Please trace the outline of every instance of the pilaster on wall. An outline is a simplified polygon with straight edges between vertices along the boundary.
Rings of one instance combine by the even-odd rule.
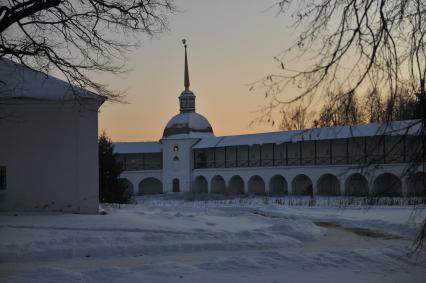
[[[208,193],[211,193],[211,178],[210,181],[208,178],[207,180],[207,189]]]
[[[340,191],[340,195],[344,196],[345,194],[345,181],[341,176],[339,179],[338,177]]]
[[[368,194],[369,196],[373,196],[374,184],[374,178],[369,178],[367,179],[368,181]]]
[[[288,194],[291,195],[293,194],[292,182],[291,181],[289,182],[288,180]]]
[[[408,194],[408,179],[406,176],[404,179],[403,177],[401,181],[402,183],[402,193],[403,197],[406,197]]]
[[[317,184],[318,180],[314,180],[316,181],[312,181],[312,186],[313,194],[316,195],[317,195]]]

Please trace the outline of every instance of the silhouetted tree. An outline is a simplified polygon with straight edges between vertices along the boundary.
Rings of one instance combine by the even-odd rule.
[[[316,106],[324,100],[324,96],[328,94],[342,105],[350,105],[355,95],[365,89],[371,89],[373,96],[369,98],[369,117],[371,122],[377,120],[386,122],[403,116],[410,112],[411,102],[399,104],[400,93],[417,94],[416,113],[421,113],[421,120],[413,123],[412,127],[421,123],[419,135],[425,140],[426,91],[425,87],[426,73],[426,2],[417,0],[344,0],[340,1],[320,0],[279,0],[276,5],[280,14],[288,15],[293,22],[297,36],[294,42],[280,54],[274,57],[279,65],[280,71],[269,75],[252,85],[251,90],[263,89],[268,102],[262,112],[262,121],[274,122],[274,109],[281,112],[290,104],[298,103],[302,100],[312,102]],[[413,161],[407,167],[407,172],[420,166],[426,171],[425,160],[420,163]],[[332,121],[334,113],[326,113],[325,120]],[[418,152],[418,156],[424,156],[423,152]],[[426,231],[426,220],[422,230]],[[400,114],[394,111],[399,108]],[[380,93],[388,98],[381,97]]]
[[[5,57],[46,73],[53,71],[59,71],[71,83],[110,98],[116,98],[118,93],[111,90],[106,86],[96,82],[89,77],[89,71],[109,72],[114,74],[124,71],[123,66],[125,52],[137,45],[136,34],[152,35],[164,31],[167,26],[166,17],[175,10],[171,0],[44,0],[9,0],[0,2],[0,58]]]
[[[131,192],[128,191],[124,180],[119,177],[122,171],[122,165],[116,160],[116,156],[112,142],[105,132],[102,132],[99,138],[99,150],[98,148],[99,156],[99,198],[101,202],[125,203],[129,201],[131,197]]]
[[[334,95],[332,94],[327,96],[327,100],[319,113],[317,118],[314,120],[313,125],[316,127],[327,127],[343,125],[353,125],[361,123],[364,121],[364,113],[360,108],[358,99],[353,92],[347,97],[344,95]]]
[[[294,0],[280,0],[277,4],[280,13],[289,15],[296,29],[298,36],[294,43],[275,58],[280,65],[281,73],[267,75],[257,86],[265,87],[269,98],[273,100],[289,86],[297,86],[292,90],[296,94],[287,100],[277,99],[283,103],[297,101],[306,96],[318,94],[333,93],[350,94],[359,89],[366,86],[382,90],[387,93],[394,94],[399,91],[402,81],[408,82],[413,93],[419,90],[424,91],[426,72],[426,23],[423,18],[426,12],[426,2],[414,0],[399,1],[395,0],[345,0],[341,1],[315,0],[298,1]],[[301,58],[306,63],[301,65]],[[300,60],[290,61],[295,58]]]
[[[353,125],[362,123],[381,122],[404,120],[422,119],[421,104],[419,99],[407,90],[402,90],[392,96],[385,96],[376,89],[366,92],[362,97],[358,96],[354,93],[344,95],[340,93],[339,95],[331,94],[327,95],[326,101],[315,119],[313,116],[309,115],[313,121],[313,127],[328,127],[342,125]]]
[[[308,112],[308,107],[301,104],[296,104],[282,110],[281,117],[282,118],[279,126],[281,130],[299,130],[309,128],[311,125],[311,116],[315,114],[312,112]]]

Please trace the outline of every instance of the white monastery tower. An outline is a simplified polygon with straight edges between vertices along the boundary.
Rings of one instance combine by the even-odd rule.
[[[186,192],[191,186],[193,162],[192,146],[202,138],[214,136],[212,128],[208,120],[204,117],[196,112],[195,101],[195,94],[189,89],[190,83],[189,76],[187,52],[187,46],[184,38],[183,42],[185,50],[184,90],[179,97],[180,113],[173,117],[167,124],[164,130],[162,139],[160,141],[162,145],[163,153],[163,192],[181,192],[183,187]]]

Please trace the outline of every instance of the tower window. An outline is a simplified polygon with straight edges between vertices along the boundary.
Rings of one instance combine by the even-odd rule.
[[[6,188],[6,167],[4,166],[0,166],[0,190],[6,190],[7,186]]]

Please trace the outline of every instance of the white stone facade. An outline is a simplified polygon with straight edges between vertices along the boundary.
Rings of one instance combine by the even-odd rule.
[[[98,130],[97,109],[99,105],[91,105],[92,109],[80,106],[73,102],[51,103],[24,100],[7,106],[8,113],[13,113],[13,118],[7,118],[0,121],[0,164],[6,168],[7,180],[7,188],[0,191],[0,210],[40,210],[67,211],[87,213],[95,213],[98,209],[98,171],[97,138]],[[4,107],[0,107],[0,111],[5,114]]]
[[[28,91],[4,90],[0,96],[0,148],[0,166],[2,173],[0,195],[0,210],[27,211],[61,211],[83,213],[98,213],[98,203],[98,110],[104,99],[94,95],[76,98],[69,91],[70,86],[64,82],[48,76],[42,75],[31,70],[24,70],[24,80],[32,87]],[[0,74],[3,80],[14,80],[22,74],[7,71],[6,65],[1,62]],[[55,85],[55,89],[45,89]]]
[[[423,121],[399,121],[386,124],[370,124],[329,128],[220,137],[215,137],[211,126],[207,119],[195,112],[195,96],[186,88],[180,98],[180,107],[181,113],[172,118],[167,125],[162,139],[157,143],[156,150],[152,150],[152,143],[116,143],[119,160],[126,165],[122,177],[127,179],[135,194],[183,192],[201,193],[294,195],[403,196],[425,195],[426,174],[424,169],[426,156],[420,133]],[[157,170],[145,170],[153,167],[146,163],[150,160],[162,160],[162,164],[156,163]],[[191,97],[189,108],[181,100]],[[419,168],[407,171],[408,166],[415,164]],[[148,157],[156,153],[157,158]],[[134,164],[144,164],[138,167]],[[158,181],[153,183],[152,178]]]
[[[206,118],[195,112],[195,96],[189,89],[188,67],[185,60],[185,89],[179,97],[180,105],[180,113],[172,118],[167,124],[162,138],[156,145],[156,150],[152,150],[152,143],[116,143],[118,158],[125,165],[122,177],[127,179],[135,194],[183,192],[236,194],[307,195],[344,195],[359,196],[376,195],[399,196],[425,195],[426,180],[425,165],[425,147],[419,134],[423,125],[422,121],[400,121],[383,124],[370,124],[329,128],[218,137],[214,136],[212,127]],[[419,168],[408,171],[407,167],[414,164]],[[157,160],[154,167],[149,160]],[[153,167],[157,170],[147,170]]]

